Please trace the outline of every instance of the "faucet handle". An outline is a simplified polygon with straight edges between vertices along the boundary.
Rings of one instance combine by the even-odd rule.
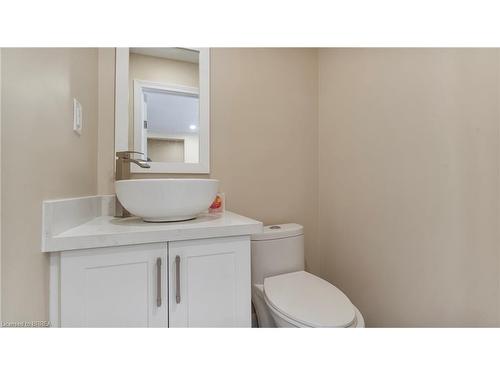
[[[131,154],[135,154],[144,155],[144,153],[143,152],[131,151],[120,151],[116,152],[116,157],[121,158],[126,158],[130,157]]]

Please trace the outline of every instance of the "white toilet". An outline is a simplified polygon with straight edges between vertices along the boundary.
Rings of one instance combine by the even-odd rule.
[[[364,320],[360,311],[355,307],[344,293],[328,282],[316,276],[304,271],[304,244],[303,227],[298,224],[283,224],[264,227],[263,232],[252,235],[252,300],[256,313],[259,327],[337,327],[348,328],[364,327]]]

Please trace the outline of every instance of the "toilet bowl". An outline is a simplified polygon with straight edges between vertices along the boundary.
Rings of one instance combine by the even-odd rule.
[[[252,235],[252,300],[256,313],[259,327],[311,327],[353,328],[364,327],[364,320],[360,311],[354,306],[346,295],[332,284],[304,270],[304,250],[303,227],[297,224],[284,224],[264,227],[262,233]]]

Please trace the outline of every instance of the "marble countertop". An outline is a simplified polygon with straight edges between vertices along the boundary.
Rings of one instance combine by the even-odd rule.
[[[262,223],[258,221],[227,211],[219,214],[202,214],[195,219],[182,222],[158,223],[147,223],[136,217],[124,218],[117,218],[109,215],[109,196],[79,198],[77,202],[69,200],[51,201],[44,202],[42,252],[49,252],[71,250],[161,242],[233,236],[248,235],[262,231]],[[74,217],[78,214],[82,217]],[[102,197],[102,202],[98,200]]]

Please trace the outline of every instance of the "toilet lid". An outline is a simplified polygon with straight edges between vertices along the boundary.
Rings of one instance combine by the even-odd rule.
[[[305,271],[299,271],[266,278],[264,281],[264,291],[266,299],[274,308],[287,317],[304,325],[312,327],[347,327],[353,324],[355,317],[355,311],[351,302],[345,294],[333,285],[328,282]]]

